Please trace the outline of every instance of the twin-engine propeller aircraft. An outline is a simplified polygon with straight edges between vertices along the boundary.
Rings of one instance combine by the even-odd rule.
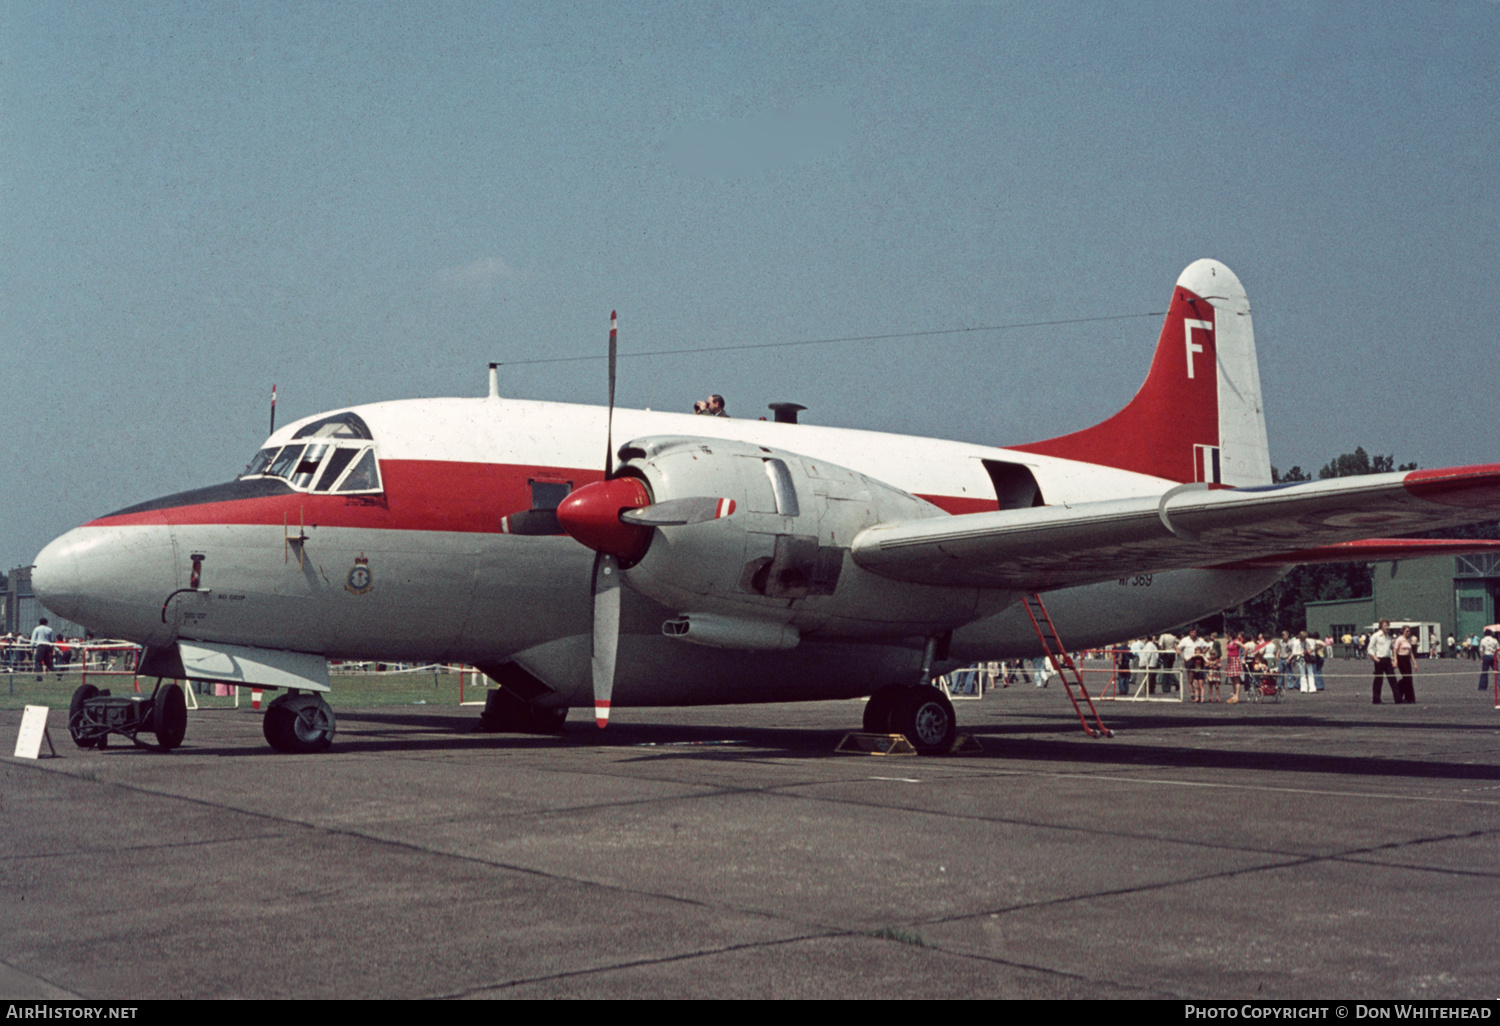
[[[623,410],[609,408],[501,399],[492,373],[489,397],[382,402],[311,417],[274,431],[237,480],[127,507],[64,534],[38,554],[32,580],[46,608],[105,635],[144,642],[144,674],[285,689],[265,714],[265,737],[282,751],[326,749],[336,726],[326,700],[328,658],[474,663],[497,682],[486,716],[506,729],[557,729],[570,706],[592,701],[601,727],[614,706],[658,706],[872,697],[865,729],[907,734],[921,749],[943,748],[954,737],[954,710],[930,677],[975,660],[1037,656],[1043,648],[1021,599],[1042,591],[1057,631],[1072,647],[1092,646],[1194,620],[1256,595],[1297,563],[1463,550],[1474,545],[1371,537],[1500,517],[1500,464],[1272,485],[1249,303],[1238,278],[1219,262],[1198,260],[1179,277],[1146,382],[1124,410],[1095,427],[1049,440],[1005,448],[806,425]]]

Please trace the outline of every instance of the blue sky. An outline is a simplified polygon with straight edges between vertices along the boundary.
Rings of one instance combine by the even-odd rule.
[[[1180,269],[1203,255],[1222,259],[1242,277],[1255,313],[1274,463],[1312,467],[1356,446],[1433,466],[1496,460],[1493,375],[1500,294],[1500,5],[1487,1],[1411,4],[188,4],[30,3],[0,2],[0,353],[8,370],[0,562],[25,563],[52,537],[96,515],[146,498],[232,478],[266,434],[269,385],[280,386],[279,422],[356,401],[484,393],[486,364],[602,353],[611,308],[621,316],[621,405],[684,409],[713,390],[740,416],[762,416],[769,401],[801,401],[812,421],[1005,444],[1044,438],[1100,420],[1128,400],[1143,378],[1160,325],[1153,317],[890,341],[631,359],[629,353],[1161,312]],[[602,362],[505,367],[504,395],[602,402]]]

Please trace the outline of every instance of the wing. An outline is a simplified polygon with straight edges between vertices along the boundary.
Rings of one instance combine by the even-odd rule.
[[[1036,590],[1083,584],[1136,574],[1249,562],[1298,563],[1297,555],[1396,531],[1423,530],[1500,518],[1500,464],[1246,488],[1209,490],[1203,485],[1179,485],[1163,495],[881,524],[858,533],[850,550],[856,564],[885,577],[914,583]],[[1353,553],[1343,558],[1391,558]]]

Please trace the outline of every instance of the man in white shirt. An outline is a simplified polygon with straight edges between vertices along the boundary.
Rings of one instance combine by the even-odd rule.
[[[1303,647],[1299,636],[1293,636],[1284,631],[1282,637],[1284,671],[1282,677],[1282,685],[1284,689],[1301,689],[1303,665]]]
[[[1172,689],[1173,670],[1175,666],[1177,657],[1176,648],[1178,641],[1177,637],[1169,632],[1163,632],[1157,640],[1160,666],[1162,671],[1161,681],[1164,693]]]
[[[1207,642],[1199,637],[1197,629],[1193,628],[1188,636],[1183,637],[1178,643],[1177,650],[1182,662],[1183,676],[1190,684],[1191,701],[1200,702],[1204,699],[1203,686],[1205,674],[1203,657],[1207,648]]]
[[[49,672],[53,670],[53,646],[56,640],[55,633],[48,623],[47,618],[43,617],[32,633],[31,640],[34,651],[34,669],[37,681],[42,681],[44,669]]]
[[[1500,640],[1496,639],[1492,631],[1486,628],[1478,646],[1482,669],[1479,678],[1478,691],[1488,691],[1490,687],[1490,671],[1494,669],[1497,650],[1500,650]]]
[[[1145,671],[1148,693],[1154,696],[1155,692],[1158,665],[1160,660],[1158,648],[1154,640],[1148,637],[1143,641],[1139,655],[1140,664]]]
[[[1382,620],[1377,630],[1370,637],[1366,652],[1374,664],[1374,675],[1372,683],[1372,704],[1381,704],[1381,690],[1382,674],[1388,679],[1392,695],[1393,702],[1400,702],[1401,696],[1392,658],[1393,652],[1393,642],[1387,632],[1389,620]]]
[[[1300,672],[1298,676],[1301,693],[1311,693],[1318,690],[1314,673],[1319,640],[1306,632],[1303,632],[1292,640],[1299,651],[1300,659]]]

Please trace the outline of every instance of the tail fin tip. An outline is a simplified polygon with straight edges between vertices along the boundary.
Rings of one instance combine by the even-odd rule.
[[[1234,272],[1217,260],[1199,259],[1188,266],[1178,278],[1146,380],[1129,404],[1116,415],[1089,429],[1012,449],[1118,468],[1172,481],[1244,486],[1270,483],[1270,466],[1248,294]]]

